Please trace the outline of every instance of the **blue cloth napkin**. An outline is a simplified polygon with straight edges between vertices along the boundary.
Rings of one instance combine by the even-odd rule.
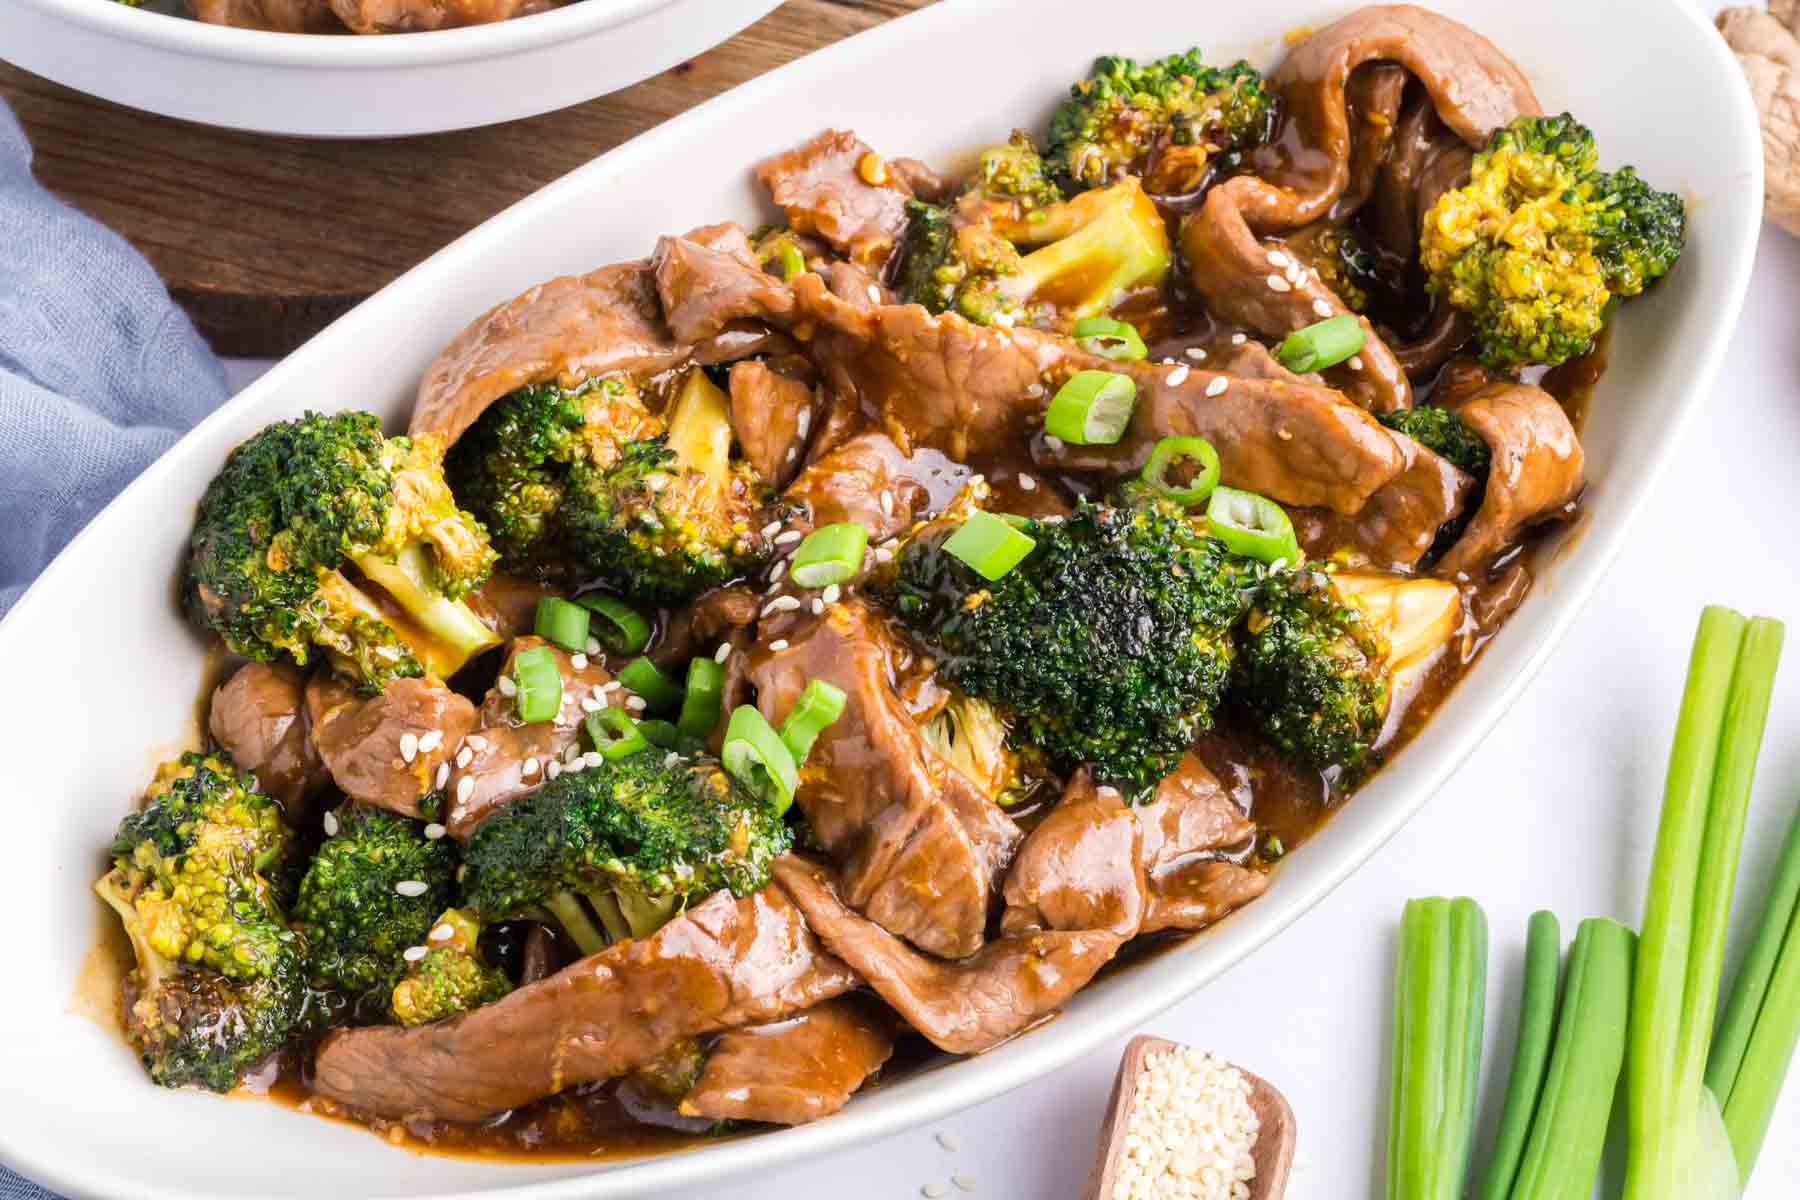
[[[31,149],[12,112],[0,101],[0,616],[4,615],[45,565],[121,488],[229,395],[223,370],[147,262],[123,239],[52,196],[31,175]],[[0,1170],[0,1200],[16,1200],[17,1196]]]
[[[55,553],[120,489],[229,395],[222,368],[169,296],[153,269],[123,239],[53,197],[32,178],[30,147],[11,111],[0,101],[0,616],[7,611]],[[50,1193],[0,1166],[0,1200],[56,1200]]]

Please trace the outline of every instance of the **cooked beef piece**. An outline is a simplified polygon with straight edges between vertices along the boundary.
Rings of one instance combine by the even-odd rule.
[[[1386,428],[1328,388],[1280,379],[1246,378],[1203,369],[1211,362],[1190,367],[1142,363],[1129,366],[1140,392],[1131,422],[1120,442],[1111,446],[1073,446],[1037,452],[1040,461],[1062,469],[1126,474],[1140,472],[1156,443],[1167,435],[1198,435],[1212,442],[1220,454],[1224,482],[1291,505],[1321,506],[1352,515],[1405,467],[1405,458]]]
[[[1150,803],[1132,809],[1143,830],[1143,857],[1150,892],[1141,933],[1171,928],[1193,931],[1211,924],[1264,892],[1269,876],[1217,858],[1218,853],[1241,845],[1255,833],[1255,826],[1198,757],[1189,752],[1175,771],[1162,781]]]
[[[968,478],[969,472],[935,452],[924,450],[908,456],[884,433],[872,431],[857,435],[811,464],[788,486],[783,499],[802,507],[804,518],[790,523],[791,528],[807,528],[847,521],[862,524],[868,531],[871,545],[907,530],[917,518],[946,503]]]
[[[1372,496],[1359,514],[1348,518],[1321,509],[1297,510],[1292,514],[1303,547],[1311,556],[1324,558],[1342,550],[1350,550],[1367,564],[1385,570],[1412,570],[1432,547],[1441,527],[1461,513],[1477,481],[1440,456],[1398,432],[1393,437],[1406,459],[1406,469]]]
[[[790,855],[776,861],[775,875],[829,951],[849,964],[903,1018],[937,1047],[952,1053],[973,1054],[992,1048],[1049,1016],[1113,957],[1125,939],[1113,930],[1041,931],[1002,937],[959,962],[945,962],[917,952],[846,906],[822,868]]]
[[[1474,151],[1444,124],[1427,98],[1422,96],[1409,105],[1400,118],[1389,155],[1382,164],[1370,203],[1372,220],[1366,222],[1377,247],[1397,263],[1411,263],[1417,256],[1422,217],[1445,191],[1466,184]]]
[[[345,33],[344,25],[333,11],[330,0],[190,0],[194,16],[202,22],[248,29],[288,33]]]
[[[729,384],[732,424],[747,461],[765,481],[778,488],[786,487],[800,467],[808,436],[819,416],[819,403],[814,388],[808,380],[777,371],[763,361],[742,361],[730,368]]]
[[[955,189],[953,183],[941,176],[932,168],[920,160],[908,157],[901,157],[890,161],[889,166],[899,176],[904,186],[918,199],[935,204],[945,204],[954,197]]]
[[[761,600],[757,592],[746,585],[717,588],[705,593],[672,614],[661,637],[649,654],[659,667],[673,668],[700,654],[711,656],[717,643],[735,631],[752,627],[760,611]]]
[[[1558,400],[1538,387],[1504,381],[1490,384],[1457,401],[1454,408],[1487,443],[1492,455],[1483,501],[1472,522],[1434,570],[1444,578],[1475,577],[1531,523],[1555,515],[1579,496],[1584,483],[1584,455],[1578,438]]]
[[[679,1103],[682,1116],[722,1120],[740,1120],[792,1126],[806,1123],[839,1111],[854,1092],[890,1058],[892,1052],[891,1019],[865,1000],[849,997],[829,1001],[780,1022],[734,1029],[722,1035],[707,1057],[700,1079]]]
[[[525,935],[520,961],[519,986],[530,985],[548,977],[554,972],[558,958],[555,935],[546,926],[532,921]]]
[[[604,703],[622,701],[624,695],[615,689],[610,696],[601,690],[612,678],[601,658],[582,656],[584,665],[577,667],[571,654],[533,635],[514,638],[499,674],[510,677],[518,654],[546,646],[554,657],[563,682],[563,703],[555,719],[525,725],[518,720],[516,696],[506,696],[497,683],[484,697],[475,727],[465,742],[470,755],[465,765],[453,765],[443,790],[449,805],[443,819],[452,837],[466,842],[480,823],[498,809],[544,785],[548,765],[577,746],[585,714],[580,701],[591,698]]]
[[[523,386],[555,378],[571,386],[587,378],[623,371],[648,375],[686,363],[691,350],[676,343],[663,320],[650,268],[642,261],[605,266],[582,276],[565,276],[540,284],[501,304],[468,325],[440,353],[421,380],[410,426],[411,432],[438,431],[453,443],[494,401]]]
[[[905,175],[890,168],[850,131],[827,131],[798,147],[760,162],[755,169],[756,178],[769,190],[773,202],[784,210],[791,226],[799,232],[816,235],[858,264],[879,266],[899,240],[908,219],[905,205],[911,194]]]
[[[477,614],[503,637],[508,639],[533,632],[538,602],[546,597],[562,595],[558,591],[526,577],[496,572],[469,596],[467,601]]]
[[[740,900],[719,892],[677,917],[648,939],[623,941],[490,1004],[443,1022],[411,1028],[387,1026],[337,1030],[319,1045],[314,1090],[364,1116],[475,1122],[576,1085],[613,1077],[649,1062],[678,1040],[750,1023],[774,1021],[855,988],[858,978],[845,964],[824,952],[792,902],[776,887]]]
[[[279,801],[290,824],[303,825],[309,816],[306,801],[331,781],[313,741],[305,705],[305,674],[293,664],[248,662],[214,690],[207,723],[211,738],[242,768],[255,774],[259,789]]]
[[[651,258],[656,287],[668,325],[679,342],[690,343],[713,337],[742,322],[782,319],[792,312],[793,297],[788,285],[761,268],[746,233],[733,222],[699,228],[681,237],[660,237]]]
[[[1413,379],[1423,379],[1435,372],[1464,347],[1472,337],[1473,327],[1466,314],[1446,302],[1434,301],[1430,317],[1422,329],[1410,339],[1394,338],[1388,343],[1402,369]]]
[[[306,686],[307,710],[315,746],[339,789],[353,800],[421,820],[425,815],[420,803],[435,791],[434,778],[439,766],[449,761],[477,720],[474,705],[433,678],[396,679],[377,697],[363,697],[333,674],[316,675]]]
[[[1148,887],[1144,870],[1143,836],[1137,817],[1114,788],[1096,786],[1084,770],[1072,779],[1063,797],[1025,840],[1007,875],[1002,930],[1009,936],[1044,930],[1106,930],[1126,939],[1135,936],[1144,918]]]
[[[1269,883],[1269,875],[1227,861],[1209,860],[1163,878],[1153,886],[1149,907],[1141,933],[1150,933],[1166,929],[1197,930],[1211,925],[1263,894]]]
[[[559,8],[563,0],[331,0],[332,7],[343,23],[355,32],[363,34],[401,33],[453,28],[496,22]]]
[[[1179,243],[1188,266],[1188,278],[1213,314],[1277,341],[1322,319],[1351,312],[1339,297],[1308,266],[1280,242],[1261,243],[1244,220],[1238,206],[1241,181],[1260,182],[1247,175],[1212,188],[1200,211],[1182,219]],[[1361,351],[1345,363],[1326,369],[1325,380],[1363,407],[1379,413],[1412,407],[1408,377],[1367,318],[1359,317],[1367,339]]]
[[[1331,219],[1343,220],[1358,211],[1370,198],[1394,137],[1409,77],[1405,69],[1393,62],[1369,62],[1351,71],[1346,84],[1346,118],[1351,140],[1349,153],[1350,175],[1344,192],[1331,207]]]
[[[748,671],[764,716],[778,726],[809,681],[821,679],[846,693],[845,711],[818,739],[805,766],[796,799],[826,851],[840,863],[847,902],[883,928],[932,953],[955,959],[979,949],[1004,869],[1021,837],[1017,826],[968,779],[929,749],[894,685],[903,650],[877,614],[859,601],[845,601],[785,632],[785,649],[752,648]]]

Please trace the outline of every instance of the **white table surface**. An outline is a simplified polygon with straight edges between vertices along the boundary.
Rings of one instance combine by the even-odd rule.
[[[1489,1017],[1481,1147],[1491,1133],[1508,1064],[1527,917],[1538,907],[1557,912],[1567,939],[1582,916],[1609,915],[1635,926],[1639,919],[1667,751],[1690,639],[1701,606],[1715,602],[1784,618],[1794,625],[1749,824],[1739,895],[1761,887],[1800,795],[1800,436],[1800,343],[1792,313],[1800,293],[1800,244],[1769,227],[1760,249],[1747,309],[1687,457],[1667,474],[1600,593],[1519,704],[1420,816],[1330,898],[1225,977],[1149,1023],[1143,1031],[1206,1047],[1261,1074],[1284,1091],[1298,1115],[1298,1153],[1288,1195],[1295,1200],[1342,1200],[1381,1193],[1392,952],[1400,906],[1414,895],[1465,894],[1479,899],[1490,921]],[[660,1200],[808,1200],[816,1196],[902,1200],[935,1183],[957,1198],[956,1175],[979,1196],[1023,1200],[1078,1200],[1095,1148],[1099,1123],[1124,1040],[1034,1084],[936,1124],[791,1169]],[[1747,1198],[1765,1200],[1800,1195],[1800,1083],[1790,1082]],[[1751,918],[1739,915],[1727,970],[1734,968]],[[252,379],[262,364],[232,363],[234,383]]]

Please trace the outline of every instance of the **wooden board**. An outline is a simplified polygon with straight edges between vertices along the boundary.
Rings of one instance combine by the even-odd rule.
[[[352,142],[309,141],[224,131],[162,118],[97,100],[0,63],[0,94],[14,107],[35,147],[37,177],[56,193],[124,235],[146,254],[219,354],[258,357],[285,354],[351,306],[478,223],[573,168],[678,113],[804,54],[929,3],[925,0],[792,0],[720,46],[623,91],[558,113],[483,129],[406,139]]]

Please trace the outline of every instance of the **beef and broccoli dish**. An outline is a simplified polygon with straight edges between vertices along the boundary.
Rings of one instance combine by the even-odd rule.
[[[307,34],[388,34],[416,32],[481,25],[555,10],[578,0],[110,0],[126,6],[191,17],[204,23],[271,32]]]
[[[232,451],[199,504],[181,584],[188,614],[227,651],[202,748],[163,765],[118,831],[98,892],[123,923],[136,957],[120,1003],[128,1038],[156,1084],[223,1090],[249,1084],[426,1145],[573,1154],[828,1116],[898,1057],[980,1053],[1041,1023],[1106,967],[1254,902],[1288,855],[1405,745],[1526,595],[1544,529],[1577,513],[1585,484],[1579,418],[1619,309],[1675,268],[1685,235],[1683,202],[1615,162],[1573,115],[1545,115],[1521,72],[1480,34],[1418,8],[1366,8],[1294,42],[1269,73],[1185,51],[1152,61],[1099,58],[1042,128],[1015,130],[945,174],[834,129],[754,165],[775,221],[755,230],[729,221],[659,238],[648,257],[544,282],[473,321],[427,369],[405,434],[353,410],[273,423]]]

